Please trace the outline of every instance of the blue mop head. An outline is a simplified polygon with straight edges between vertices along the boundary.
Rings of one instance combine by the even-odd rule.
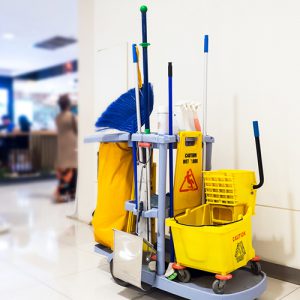
[[[95,126],[99,128],[111,128],[126,132],[133,133],[137,132],[136,102],[135,95],[135,89],[130,89],[109,105],[107,108],[98,119]],[[146,117],[146,98],[145,100],[141,91],[140,92],[140,99],[141,121],[142,125],[144,125]],[[153,109],[153,87],[149,82],[149,87],[148,91],[149,95],[149,117]]]

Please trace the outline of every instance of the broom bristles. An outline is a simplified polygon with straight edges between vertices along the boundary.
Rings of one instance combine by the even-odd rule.
[[[135,89],[130,89],[110,104],[107,108],[98,119],[95,126],[99,128],[110,128],[131,133],[137,132],[136,102],[135,95]],[[142,127],[145,123],[146,117],[149,117],[153,109],[153,87],[149,82],[149,116],[146,116],[146,108],[147,102],[144,98],[142,93],[140,90],[140,101],[141,119]]]

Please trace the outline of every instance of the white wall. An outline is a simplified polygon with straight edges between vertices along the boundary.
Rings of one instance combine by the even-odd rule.
[[[91,220],[92,213],[95,207],[97,186],[96,180],[97,164],[96,156],[97,152],[97,146],[92,144],[87,145],[83,143],[84,137],[94,131],[94,105],[95,97],[94,88],[95,66],[95,59],[96,55],[94,43],[95,38],[94,11],[94,0],[78,0],[79,23],[79,30],[78,34],[79,38],[79,96],[78,104],[79,108],[79,118],[78,159],[79,168],[77,194],[77,215],[79,219],[89,223]]]
[[[300,73],[300,2],[293,0],[246,0],[193,0],[185,1],[175,0],[153,1],[121,0],[108,1],[98,0],[80,1],[87,6],[94,5],[93,16],[94,25],[89,19],[91,28],[81,32],[83,37],[94,39],[94,43],[84,44],[89,50],[89,59],[82,51],[80,67],[88,60],[98,70],[106,70],[100,77],[92,71],[81,74],[86,78],[80,80],[96,80],[90,88],[90,97],[80,98],[81,107],[86,106],[81,113],[81,128],[85,135],[95,122],[95,111],[99,112],[105,108],[108,98],[112,99],[128,84],[132,86],[132,75],[131,56],[128,52],[128,71],[123,45],[141,41],[140,18],[139,5],[144,4],[148,5],[148,38],[151,45],[149,49],[149,76],[154,85],[156,108],[159,103],[167,103],[167,61],[174,61],[174,102],[189,99],[202,102],[203,84],[203,34],[210,34],[208,105],[208,132],[216,138],[213,153],[213,165],[214,169],[223,168],[257,169],[255,146],[252,131],[252,120],[260,120],[262,152],[265,170],[265,184],[258,194],[257,214],[254,218],[254,244],[258,253],[266,260],[294,267],[300,269],[300,197],[298,189],[300,176],[296,173],[300,168],[298,133],[300,128],[298,118],[300,111],[298,82]],[[95,204],[95,200],[90,198],[91,176],[80,182],[79,205],[84,207],[78,212],[86,221]],[[80,146],[80,173],[89,176],[88,171],[95,163],[87,156],[92,146]],[[121,62],[112,64],[112,60],[100,58],[98,50],[106,48],[113,55],[116,47],[115,60]],[[89,88],[80,82],[83,91]],[[105,92],[98,86],[105,85]]]

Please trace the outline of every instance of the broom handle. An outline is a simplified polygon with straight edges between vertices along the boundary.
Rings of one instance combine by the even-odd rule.
[[[148,69],[148,46],[150,45],[147,41],[147,20],[146,15],[148,8],[144,5],[140,7],[140,8],[142,19],[142,41],[141,45],[143,49],[143,72],[144,78],[143,93],[143,97],[144,95],[146,101],[144,102],[146,103],[145,108],[146,115],[145,122],[145,133],[150,133],[150,126],[149,113],[150,109],[149,96],[148,86],[149,88]]]
[[[132,48],[133,62],[134,64],[136,69],[135,76],[136,85],[135,88],[136,106],[137,125],[138,133],[141,133],[141,119],[140,108],[139,89],[138,69],[138,60],[136,48],[137,46],[136,44],[132,44]]]
[[[136,68],[136,72],[133,72],[137,75],[135,76],[136,84],[135,89],[136,107],[137,125],[138,133],[141,133],[141,126],[140,107],[139,90],[138,69],[138,59],[137,55],[136,44],[132,44],[132,50],[133,62]],[[139,197],[138,186],[137,165],[137,154],[138,154],[140,160],[141,158],[141,153],[140,149],[137,149],[137,143],[135,142],[134,141],[132,146],[133,152],[134,173],[135,196],[135,207],[139,214]],[[138,232],[138,220],[136,223],[136,232]]]

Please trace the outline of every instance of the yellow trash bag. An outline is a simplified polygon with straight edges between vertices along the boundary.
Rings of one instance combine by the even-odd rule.
[[[126,231],[127,225],[128,214],[125,209],[125,202],[131,198],[133,186],[133,171],[132,150],[128,146],[127,142],[123,142],[121,143],[101,143],[99,148],[98,159],[98,192],[97,203],[92,222],[94,229],[95,240],[99,243],[112,249],[113,247],[113,229],[124,231]]]

